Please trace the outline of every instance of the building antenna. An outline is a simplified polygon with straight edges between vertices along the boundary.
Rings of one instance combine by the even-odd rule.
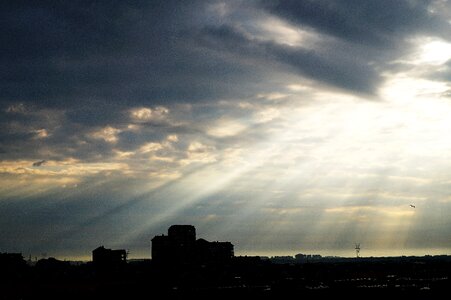
[[[360,256],[360,248],[361,250],[360,246],[360,243],[356,243],[355,246],[356,253],[356,257],[359,258]]]

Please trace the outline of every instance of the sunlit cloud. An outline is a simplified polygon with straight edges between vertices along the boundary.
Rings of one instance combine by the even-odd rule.
[[[187,151],[187,158],[180,161],[183,165],[185,165],[197,162],[204,163],[209,163],[214,162],[217,160],[216,155],[216,151],[215,147],[208,145],[206,145],[200,142],[194,141],[189,144]]]
[[[309,89],[308,86],[297,84],[290,84],[286,86],[289,90],[297,92]]]
[[[115,128],[111,126],[107,126],[107,127],[102,128],[92,132],[89,135],[91,138],[104,140],[105,142],[112,143],[116,143],[118,140],[118,136],[117,136],[122,130]]]
[[[420,48],[419,59],[419,63],[423,63],[436,65],[440,65],[448,61],[451,57],[451,43],[443,41],[437,40],[433,40],[426,43],[422,42]]]
[[[2,195],[6,197],[19,197],[17,198],[32,197],[57,192],[61,192],[61,189],[76,189],[89,177],[111,176],[120,174],[123,176],[128,176],[128,165],[116,162],[86,163],[71,159],[64,161],[40,161],[39,165],[31,161],[4,161],[0,162],[0,176],[2,181],[6,184],[0,188]]]
[[[255,26],[250,30],[253,37],[259,39],[273,41],[278,44],[287,45],[291,47],[298,47],[313,48],[313,45],[319,40],[318,33],[314,33],[305,29],[307,28],[300,28],[292,25],[277,18],[272,17],[260,18],[255,22]]]
[[[424,36],[416,37],[410,40],[412,47],[408,53],[402,57],[398,57],[391,63],[402,63],[417,67],[415,76],[421,74],[421,70],[433,67],[436,72],[437,70],[451,58],[451,43],[445,40],[437,38]]]
[[[399,207],[385,207],[363,206],[346,206],[342,207],[330,208],[325,209],[326,213],[338,214],[347,215],[348,217],[352,217],[352,215],[359,214],[365,215],[370,213],[373,214],[380,214],[390,218],[397,218],[405,216],[413,216],[415,212],[411,208],[407,206]],[[385,220],[385,222],[390,222],[389,220]],[[347,220],[352,222],[354,220]],[[357,218],[361,218],[358,215]]]
[[[41,138],[46,138],[50,135],[46,129],[37,129],[39,130],[35,130],[32,132],[36,134],[36,138],[43,139]]]
[[[115,162],[89,163],[85,163],[70,159],[63,161],[46,161],[38,166],[34,161],[4,161],[0,162],[0,173],[7,174],[23,174],[53,176],[67,175],[68,176],[84,176],[106,171],[126,171],[128,168],[126,164]]]
[[[178,136],[174,134],[170,135],[168,135],[167,138],[168,141],[171,142],[178,142]]]
[[[158,143],[150,142],[152,143],[148,143],[140,147],[140,152],[145,153],[151,152],[155,152],[159,150],[163,149],[163,145],[159,143]]]
[[[158,107],[152,108],[144,107],[131,109],[130,111],[130,115],[133,121],[138,122],[160,121],[164,120],[165,118],[169,113],[169,109],[165,107],[161,106],[156,106]]]
[[[274,101],[276,102],[281,100],[289,96],[289,94],[287,94],[279,92],[273,92],[271,93],[259,94],[258,93],[257,98],[267,99],[268,100]]]
[[[6,112],[11,113],[22,113],[22,114],[26,112],[27,110],[24,104],[23,103],[19,103],[17,104],[13,104],[9,106],[6,108]]]
[[[208,134],[215,137],[227,137],[234,136],[238,134],[243,131],[246,127],[243,123],[238,120],[221,119],[213,124],[207,131]]]
[[[256,113],[255,112],[254,118],[257,123],[265,123],[271,121],[276,118],[280,115],[280,111],[279,110],[275,108],[269,107],[269,108],[262,110]]]

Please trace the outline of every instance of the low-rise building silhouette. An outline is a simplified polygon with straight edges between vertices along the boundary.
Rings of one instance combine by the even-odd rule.
[[[103,246],[100,246],[92,251],[92,255],[93,263],[97,265],[106,266],[113,266],[122,264],[126,262],[127,255],[126,250],[120,249],[121,250],[116,250],[108,249]]]
[[[27,266],[25,261],[21,253],[0,253],[0,282],[1,284],[1,280],[5,277],[9,278],[13,278],[17,275],[24,271],[24,270]]]
[[[152,260],[157,263],[202,263],[225,262],[231,259],[234,255],[233,244],[229,242],[210,242],[204,239],[196,239],[196,231],[194,226],[190,225],[172,225],[168,230],[168,235],[163,235],[155,236],[152,240],[152,246],[151,250]]]
[[[1,266],[8,265],[16,265],[25,264],[25,261],[23,255],[20,253],[0,253],[0,264]]]

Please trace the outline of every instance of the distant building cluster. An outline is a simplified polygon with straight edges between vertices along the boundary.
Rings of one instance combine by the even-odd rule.
[[[234,247],[232,243],[228,242],[210,242],[204,239],[196,239],[196,231],[194,226],[190,225],[172,225],[168,230],[168,235],[161,235],[155,236],[152,240],[151,252],[152,260],[156,263],[187,263],[224,262],[234,258]]]
[[[311,261],[318,260],[322,259],[322,256],[317,254],[302,254],[300,253],[295,255],[295,260],[298,261]]]
[[[274,256],[268,259],[273,263],[278,264],[299,264],[303,263],[319,261],[323,259],[324,258],[320,255],[316,254],[303,254],[299,253],[294,256]]]

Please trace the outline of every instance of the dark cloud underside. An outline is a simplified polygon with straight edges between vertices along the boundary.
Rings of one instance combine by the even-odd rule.
[[[360,53],[351,53],[348,58],[334,54],[336,49],[333,44],[323,45],[322,49],[309,51],[250,40],[228,28],[240,28],[239,9],[234,18],[222,20],[223,27],[212,27],[213,11],[208,7],[216,3],[168,1],[119,2],[89,1],[30,3],[20,1],[3,4],[1,8],[0,61],[2,66],[0,76],[1,101],[9,103],[21,101],[36,103],[43,106],[77,107],[80,103],[105,105],[111,103],[123,105],[208,100],[229,97],[249,96],[260,86],[261,79],[268,77],[271,69],[265,68],[267,62],[271,67],[280,62],[292,67],[293,71],[320,81],[346,89],[372,93],[380,81],[373,67],[366,65],[365,61],[376,61],[408,36],[422,31],[436,32],[445,25],[438,17],[427,12],[431,1],[306,1],[254,2],[246,6],[258,11],[266,11],[301,28],[305,26],[322,33],[337,37],[358,47],[373,47],[380,48],[375,57],[359,57]],[[201,39],[217,40],[213,44],[199,44],[199,34]],[[254,59],[259,59],[257,63],[250,63]],[[245,53],[236,53],[243,49]],[[232,2],[225,5],[233,6]]]
[[[390,0],[374,1],[344,0],[330,1],[324,0],[314,1],[306,0],[302,1],[288,0],[286,1],[277,1],[269,4],[263,0],[267,10],[298,25],[311,27],[319,31],[345,40],[353,43],[385,48],[389,48],[406,36],[420,32],[442,35],[442,29],[448,27],[445,21],[430,12],[433,1],[394,1]]]

